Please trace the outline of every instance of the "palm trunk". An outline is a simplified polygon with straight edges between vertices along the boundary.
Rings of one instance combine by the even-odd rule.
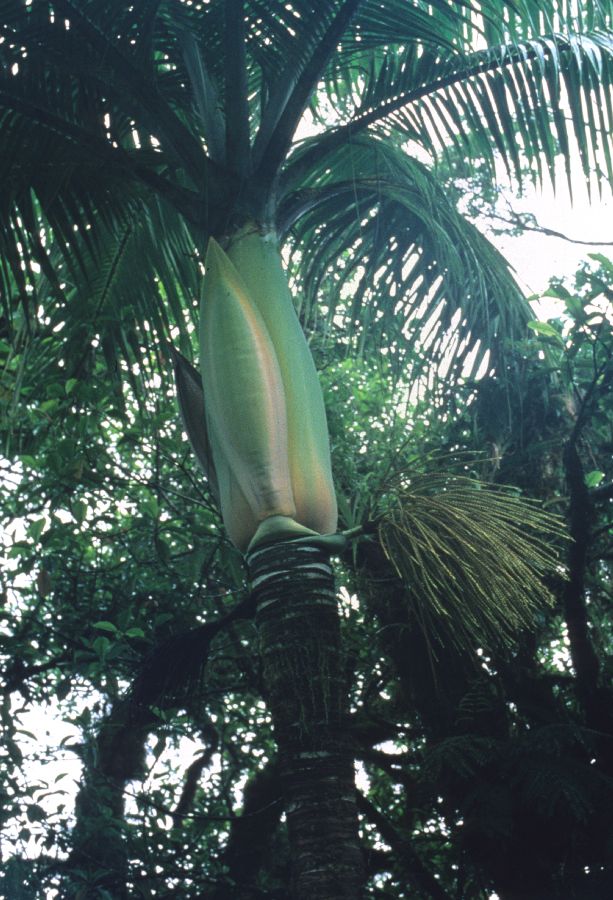
[[[250,553],[248,559],[252,588],[257,604],[256,618],[267,702],[273,719],[289,835],[292,872],[291,897],[295,900],[357,900],[363,893],[363,862],[358,836],[352,748],[346,736],[347,688],[344,676],[340,624],[331,565],[325,551],[302,541],[271,544]]]

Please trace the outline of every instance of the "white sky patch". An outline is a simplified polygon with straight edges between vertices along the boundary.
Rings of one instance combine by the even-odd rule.
[[[81,763],[73,748],[82,742],[83,737],[80,729],[63,719],[60,703],[54,702],[29,708],[17,697],[12,700],[12,714],[18,722],[17,738],[23,757],[21,772],[23,786],[31,790],[30,801],[45,809],[46,819],[42,822],[30,821],[25,814],[11,822],[0,837],[3,854],[11,855],[16,848],[25,856],[36,856],[40,851],[39,841],[56,817],[73,808],[82,768]],[[31,835],[28,839],[20,836],[24,827]],[[86,697],[82,707],[86,707],[91,697]]]
[[[480,224],[489,238],[511,264],[522,289],[528,296],[545,292],[551,277],[571,278],[589,253],[600,253],[613,258],[613,188],[609,185],[604,185],[601,198],[595,189],[590,199],[577,159],[574,166],[572,200],[565,181],[564,163],[560,159],[557,166],[558,190],[555,194],[550,184],[545,184],[542,189],[526,186],[523,198],[518,199],[508,182],[502,189],[501,215],[505,214],[505,201],[518,213],[532,213],[540,226],[561,233],[574,240],[593,243],[572,243],[564,239],[531,231],[527,231],[519,237],[492,234],[486,222]],[[505,185],[502,176],[499,183]]]

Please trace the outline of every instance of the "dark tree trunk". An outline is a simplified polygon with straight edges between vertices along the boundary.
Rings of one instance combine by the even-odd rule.
[[[227,869],[227,878],[233,886],[232,893],[233,900],[254,900],[258,895],[255,886],[260,870],[269,868],[274,856],[274,837],[278,827],[282,809],[277,761],[271,759],[264,768],[256,772],[244,787],[242,812],[240,816],[232,820],[227,844],[223,856],[223,862]],[[225,884],[212,894],[211,900],[228,900],[228,888]]]
[[[124,827],[124,790],[127,782],[144,775],[145,745],[149,730],[155,722],[155,717],[147,707],[134,711],[126,700],[117,700],[101,727],[95,742],[86,747],[86,752],[83,779],[76,801],[76,821],[72,836],[72,851],[66,864],[61,896],[67,898],[78,896],[88,889],[92,896],[98,891],[104,891],[116,900],[123,900],[128,897],[128,858]]]
[[[352,748],[347,737],[347,687],[344,672],[340,622],[332,570],[327,554],[317,547],[297,541],[269,545],[250,554],[248,560],[252,588],[257,604],[256,619],[267,702],[273,719],[289,835],[292,871],[291,897],[295,900],[355,900],[362,896],[364,864],[358,836]]]

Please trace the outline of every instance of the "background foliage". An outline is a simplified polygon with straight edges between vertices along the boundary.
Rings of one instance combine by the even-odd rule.
[[[284,899],[289,863],[274,750],[242,560],[229,544],[179,427],[167,347],[170,338],[190,357],[203,249],[209,232],[220,234],[246,206],[271,202],[300,300],[298,306],[326,395],[342,527],[364,526],[366,534],[336,561],[352,711],[347,725],[358,759],[362,839],[368,863],[368,896],[476,900],[600,900],[613,892],[613,698],[611,690],[612,330],[613,262],[593,257],[571,284],[553,283],[560,315],[539,323],[492,245],[458,211],[459,185],[476,178],[481,209],[498,163],[515,177],[546,182],[561,155],[601,182],[611,180],[611,4],[481,0],[479,32],[469,3],[346,2],[277,4],[246,2],[246,40],[224,45],[223,3],[0,0],[0,175],[0,380],[3,559],[0,651],[3,674],[0,757],[3,897]],[[457,641],[463,616],[450,592],[435,628],[424,628],[423,593],[385,556],[374,521],[399,483],[408,496],[434,472],[439,479],[470,476],[536,501],[564,518],[572,541],[557,536],[560,565],[545,584],[553,598],[510,643],[490,627]],[[239,45],[245,46],[247,83],[217,99],[209,88],[240,71]],[[292,135],[306,105],[313,134],[292,145]],[[233,124],[224,140],[216,110]],[[497,588],[520,584],[507,570]],[[306,70],[318,91],[301,90]]]
[[[282,896],[286,865],[269,722],[262,702],[251,621],[238,619],[218,634],[192,633],[198,653],[209,643],[206,677],[200,689],[177,699],[164,676],[164,653],[150,666],[152,647],[246,603],[241,559],[228,543],[179,430],[173,388],[143,365],[132,373],[140,391],[118,391],[107,379],[67,379],[60,332],[50,330],[22,355],[3,349],[5,567],[3,573],[3,892],[6,897],[38,897],[67,877],[75,896],[104,896],[104,866],[123,866],[134,896],[238,896],[243,883],[249,896]],[[564,516],[576,541],[559,545],[571,577],[552,584],[556,606],[544,608],[510,648],[479,646],[469,654],[440,630],[426,641],[407,589],[373,540],[360,541],[338,565],[353,699],[351,727],[361,768],[363,830],[374,896],[458,896],[605,897],[611,882],[612,821],[610,545],[613,335],[605,310],[612,292],[612,263],[601,257],[584,266],[573,285],[555,284],[551,291],[565,304],[559,318],[534,325],[534,336],[514,345],[508,370],[401,408],[376,357],[351,361],[329,344],[319,353],[345,525],[368,521],[381,485],[399,471],[460,470],[494,483],[510,484]],[[126,688],[137,679],[142,693],[136,706],[126,707]],[[103,840],[107,858],[90,865],[89,850]],[[95,794],[101,771],[107,778],[104,800]],[[55,725],[48,741],[40,738],[52,715]],[[75,821],[75,773],[81,771]]]

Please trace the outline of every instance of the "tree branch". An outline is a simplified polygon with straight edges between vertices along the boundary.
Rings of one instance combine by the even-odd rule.
[[[270,845],[271,839],[278,826],[283,809],[282,792],[277,763],[273,758],[248,781],[243,792],[243,806],[241,815],[232,820],[227,844],[224,854],[224,862],[228,867],[228,873],[231,879],[238,883],[254,883],[264,861],[266,848]]]
[[[569,530],[573,540],[569,548],[569,577],[563,592],[564,613],[569,635],[571,658],[576,672],[578,696],[584,709],[588,726],[607,735],[613,733],[613,697],[608,686],[600,684],[600,664],[589,633],[589,619],[585,596],[585,580],[591,536],[593,509],[590,494],[585,482],[583,465],[578,450],[578,444],[582,433],[595,407],[598,396],[610,388],[609,382],[613,371],[608,360],[595,374],[583,398],[581,408],[570,436],[564,449],[563,462],[570,495],[569,510]],[[610,752],[605,755],[605,767],[613,772],[613,757]]]
[[[452,900],[449,894],[445,891],[429,869],[424,864],[412,846],[409,840],[400,834],[392,823],[368,800],[358,790],[357,795],[357,803],[359,811],[375,825],[384,841],[392,847],[399,866],[405,875],[416,884],[419,888],[428,892],[432,900]]]
[[[576,447],[576,440],[567,443],[564,453],[564,465],[570,494],[569,517],[569,529],[572,539],[569,549],[569,577],[563,592],[564,609],[570,644],[571,657],[577,676],[577,691],[586,709],[590,707],[598,687],[599,673],[599,662],[589,635],[588,616],[584,598],[585,586],[585,576],[591,524],[591,505],[584,479],[583,466]]]
[[[184,698],[199,684],[212,639],[227,626],[238,619],[252,618],[255,613],[255,602],[249,594],[226,615],[185,632],[173,636],[154,649],[145,661],[140,673],[134,682],[127,701],[133,709],[137,710],[141,707],[148,707],[153,703],[159,704],[160,698]]]
[[[188,767],[181,795],[175,809],[172,814],[174,826],[178,827],[191,808],[198,787],[201,774],[211,763],[213,756],[218,749],[219,743],[219,736],[210,719],[206,717],[203,729],[204,736],[208,741],[208,745],[202,754]]]
[[[563,233],[540,224],[534,215],[518,213],[509,208],[509,216],[508,218],[500,214],[494,213],[488,213],[488,218],[493,218],[519,229],[523,232],[529,231],[538,233],[560,239],[574,244],[586,246],[613,246],[613,241],[594,240],[590,241],[571,237]]]

